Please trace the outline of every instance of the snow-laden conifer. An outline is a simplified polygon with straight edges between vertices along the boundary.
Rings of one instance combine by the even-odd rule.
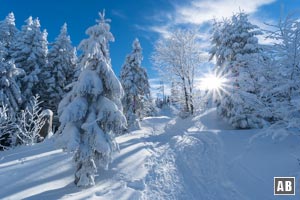
[[[234,127],[241,128],[249,128],[262,127],[264,124],[264,116],[261,110],[264,106],[263,102],[259,99],[259,95],[257,83],[258,74],[257,73],[257,63],[253,62],[259,57],[260,49],[258,43],[257,35],[261,34],[257,27],[249,22],[246,14],[241,12],[232,16],[231,20],[226,20],[220,23],[215,23],[212,39],[212,46],[211,53],[212,57],[216,57],[217,63],[216,69],[221,71],[218,73],[220,73],[227,78],[226,88],[218,102],[218,111],[221,116],[227,119]]]
[[[16,40],[16,36],[18,32],[18,30],[15,25],[15,18],[13,12],[9,13],[3,21],[0,21],[0,41],[6,50],[7,52],[5,59],[7,60],[11,58],[11,51],[12,45]]]
[[[143,57],[142,56],[142,49],[139,40],[136,38],[132,45],[133,50],[126,58],[125,62],[121,70],[121,81],[125,94],[122,101],[129,128],[139,128],[139,124],[138,120],[143,118],[149,110],[151,106],[150,99],[150,86],[148,81],[148,77],[145,69],[141,65]]]
[[[59,103],[62,99],[68,90],[67,86],[73,82],[74,76],[77,59],[76,53],[76,49],[72,46],[70,38],[67,31],[67,24],[65,23],[62,27],[59,35],[51,45],[53,47],[49,50],[48,57],[48,65],[47,70],[50,75],[47,80],[44,81],[48,91],[44,94],[47,99],[43,104],[45,108],[51,109],[54,113],[54,125],[57,126],[58,124],[56,119],[57,113],[57,108]]]
[[[109,20],[105,19],[104,13],[100,13],[100,19],[97,24],[87,29],[86,34],[90,37],[81,42],[79,48],[83,53],[80,65],[82,70],[78,78],[78,81],[74,83],[72,89],[64,98],[60,103],[58,108],[59,118],[61,124],[60,129],[62,133],[62,140],[70,151],[75,151],[74,159],[76,163],[75,182],[76,186],[85,186],[94,185],[95,176],[99,167],[107,167],[112,157],[112,153],[119,148],[114,138],[116,134],[121,133],[126,125],[126,119],[123,114],[122,110],[121,99],[123,95],[123,90],[121,85],[111,67],[111,61],[109,53],[109,42],[114,41],[114,38],[110,30]]]
[[[45,79],[46,75],[42,75],[42,71],[46,71],[45,69],[47,62],[48,43],[47,40],[47,32],[45,31],[42,32],[40,29],[40,23],[38,19],[33,20],[30,16],[26,21],[26,25],[22,26],[22,30],[18,33],[17,37],[17,41],[14,43],[12,51],[12,57],[15,61],[16,67],[23,69],[25,71],[25,75],[21,82],[21,90],[26,102],[29,102],[30,98],[36,94],[40,94],[41,97],[43,92],[45,88],[40,79]]]

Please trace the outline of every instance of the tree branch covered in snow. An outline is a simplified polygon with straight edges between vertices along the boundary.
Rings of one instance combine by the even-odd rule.
[[[40,141],[40,134],[39,136],[40,131],[45,123],[44,116],[42,112],[42,108],[40,106],[41,102],[39,100],[39,96],[34,96],[30,101],[27,107],[18,114],[17,117],[16,124],[15,124],[17,131],[17,137],[18,143],[22,144],[31,145]]]

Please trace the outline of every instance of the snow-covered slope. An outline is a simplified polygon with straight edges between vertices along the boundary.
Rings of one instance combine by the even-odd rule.
[[[163,109],[160,116],[147,118],[141,123],[142,129],[116,138],[120,145],[120,151],[107,171],[100,171],[96,181],[96,186],[84,189],[76,187],[73,183],[74,168],[72,162],[72,156],[57,148],[53,140],[31,146],[21,147],[4,152],[0,152],[0,199],[101,199],[105,200],[116,199],[120,200],[124,199],[175,199],[232,200],[236,199],[241,200],[253,199],[262,200],[274,199],[273,192],[273,176],[296,176],[296,180],[300,179],[298,172],[300,169],[298,161],[300,149],[299,138],[292,136],[282,141],[275,141],[268,137],[264,138],[258,138],[249,143],[250,139],[259,130],[235,130],[217,117],[215,109],[209,110],[204,114],[191,118],[183,119],[177,118],[171,109]],[[300,195],[300,191],[296,189],[296,197],[282,197],[279,199],[297,199]]]

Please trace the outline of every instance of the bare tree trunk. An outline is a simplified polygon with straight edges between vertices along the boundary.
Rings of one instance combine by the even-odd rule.
[[[190,112],[189,103],[189,99],[187,90],[184,76],[182,79],[183,83],[184,94],[185,98],[186,110],[188,112]]]
[[[194,112],[193,97],[193,93],[192,95],[193,89],[192,83],[189,76],[188,80],[189,88],[190,95],[189,93],[189,100],[191,113],[193,116]]]
[[[136,96],[134,96],[133,101],[133,113],[136,114]]]

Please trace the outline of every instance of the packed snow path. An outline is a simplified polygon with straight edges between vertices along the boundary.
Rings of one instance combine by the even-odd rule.
[[[101,199],[105,200],[116,199],[120,200],[151,199],[176,199],[231,200],[274,199],[273,192],[273,176],[295,176],[299,179],[298,173],[300,169],[297,159],[299,155],[299,138],[291,137],[281,142],[273,141],[268,138],[255,139],[250,145],[249,140],[257,130],[234,130],[216,116],[215,109],[209,110],[205,113],[194,118],[180,119],[170,110],[166,109],[157,117],[146,118],[142,123],[142,129],[116,138],[120,145],[120,149],[109,169],[100,171],[96,181],[96,186],[84,189],[78,189],[73,183],[74,166],[72,164],[72,156],[55,147],[55,143],[51,140],[29,147],[22,147],[0,153],[0,199]],[[294,199],[290,197],[285,199]]]

